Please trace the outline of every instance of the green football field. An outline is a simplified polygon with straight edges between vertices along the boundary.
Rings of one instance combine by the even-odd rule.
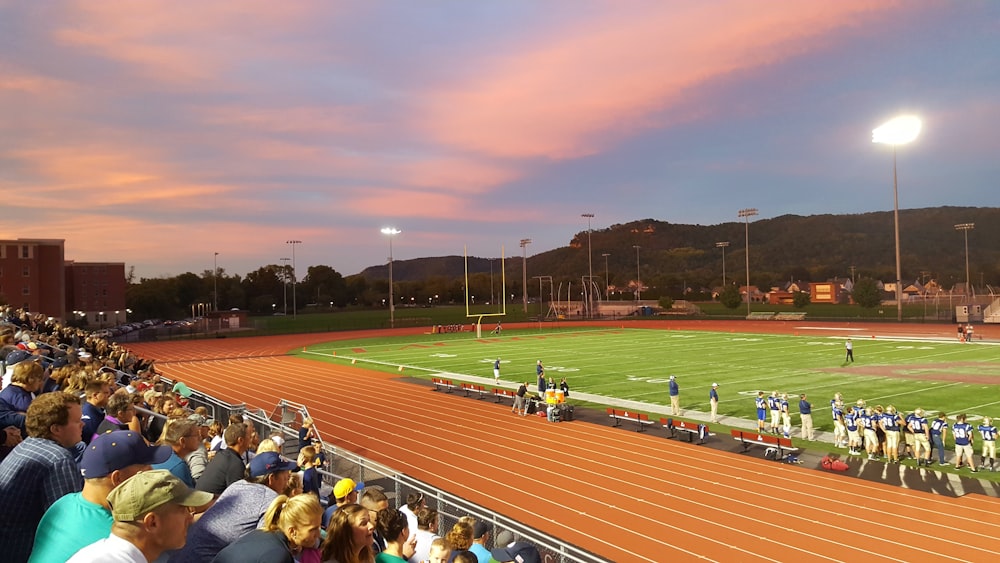
[[[708,411],[708,391],[713,382],[720,383],[720,414],[755,420],[754,399],[758,390],[786,392],[796,413],[799,393],[807,393],[814,407],[817,430],[833,430],[830,418],[824,415],[835,392],[841,392],[847,405],[864,398],[869,405],[892,405],[904,413],[919,407],[933,414],[942,409],[951,416],[967,412],[971,422],[983,416],[1000,417],[1000,346],[988,343],[963,344],[945,339],[866,337],[859,331],[854,335],[854,364],[845,364],[844,339],[853,333],[784,335],[650,329],[568,328],[505,330],[502,337],[486,336],[478,340],[470,333],[361,339],[310,346],[306,357],[342,363],[356,362],[356,366],[398,373],[400,365],[408,377],[447,377],[456,383],[469,375],[491,378],[493,361],[500,356],[504,382],[527,381],[534,390],[536,360],[542,360],[547,376],[567,379],[572,390],[668,406],[667,379],[673,373],[680,384],[682,409]]]

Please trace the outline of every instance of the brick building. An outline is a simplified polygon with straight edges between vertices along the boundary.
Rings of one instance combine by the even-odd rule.
[[[100,325],[116,324],[114,312],[119,311],[119,322],[125,322],[125,293],[126,287],[124,263],[77,263],[65,260],[65,241],[61,239],[13,239],[0,241],[0,298],[12,306],[66,320],[75,315],[77,319],[86,315],[88,323]]]

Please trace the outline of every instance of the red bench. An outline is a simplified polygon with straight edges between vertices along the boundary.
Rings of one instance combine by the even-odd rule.
[[[432,382],[434,386],[434,391],[442,390],[446,390],[444,391],[451,394],[452,390],[457,388],[457,386],[453,384],[451,380],[444,379],[440,378],[432,378]]]
[[[607,408],[607,414],[615,421],[614,426],[619,427],[621,419],[635,422],[637,425],[636,431],[640,432],[645,430],[645,426],[655,423],[651,420],[650,420],[646,414],[615,409],[613,408]]]
[[[499,388],[493,388],[492,392],[496,397],[496,402],[501,403],[503,398],[508,398],[512,399],[516,396],[516,392],[512,390],[505,389]]]
[[[479,385],[468,383],[462,383],[461,387],[465,392],[466,397],[469,397],[471,393],[478,393],[479,395],[478,400],[483,398],[491,392],[487,390],[481,385]]]
[[[791,439],[754,431],[749,431],[737,429],[732,429],[731,433],[734,439],[740,442],[743,447],[743,451],[746,452],[754,445],[760,445],[765,447],[765,457],[769,457],[772,452],[775,460],[781,460],[786,453],[799,451],[797,447],[793,447]]]
[[[681,420],[675,420],[671,418],[661,418],[660,422],[662,426],[670,431],[670,438],[677,438],[677,432],[682,432],[686,434],[688,443],[693,443],[696,436],[698,439],[698,444],[704,444],[707,437],[712,436],[707,425],[688,422]]]

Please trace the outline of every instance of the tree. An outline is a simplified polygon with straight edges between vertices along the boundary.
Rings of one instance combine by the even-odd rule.
[[[735,284],[728,284],[719,295],[719,300],[726,308],[735,309],[741,305],[742,299],[739,289]]]
[[[802,291],[794,292],[793,299],[793,304],[795,308],[801,309],[805,307],[810,304],[810,293]]]
[[[870,278],[861,278],[854,286],[852,293],[852,297],[855,302],[862,307],[871,309],[877,307],[881,302],[881,295],[878,286],[874,279]]]
[[[665,310],[668,310],[672,308],[674,301],[673,297],[664,296],[659,299],[658,303],[661,308]]]

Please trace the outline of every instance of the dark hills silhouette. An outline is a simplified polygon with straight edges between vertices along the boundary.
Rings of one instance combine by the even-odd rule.
[[[787,281],[822,281],[834,277],[849,278],[853,275],[892,281],[895,276],[895,250],[892,211],[844,215],[783,216],[752,221],[749,226],[751,283],[765,288]],[[608,252],[607,268],[611,284],[623,288],[636,279],[636,245],[640,246],[638,266],[643,286],[661,287],[663,293],[679,293],[683,287],[716,287],[722,283],[723,253],[715,244],[725,240],[731,244],[725,250],[726,279],[730,283],[746,284],[745,223],[736,221],[714,225],[675,224],[647,218],[592,231],[593,275],[603,284],[606,264],[602,254]],[[973,285],[1000,283],[1000,208],[940,207],[899,211],[903,281],[936,279],[945,289],[965,280],[965,250],[964,233],[955,229],[956,224],[975,223],[975,229],[968,232],[970,275]],[[576,232],[566,246],[527,257],[528,276],[552,276],[556,282],[580,283],[588,268],[587,231]],[[462,278],[466,267],[462,256],[443,256],[394,261],[393,277],[397,282],[425,280],[433,277]],[[522,258],[517,256],[506,258],[507,286],[520,288]],[[485,257],[469,257],[469,273],[490,274],[490,259]],[[388,268],[385,264],[367,268],[357,275],[370,280],[388,279]],[[493,262],[494,274],[499,276],[500,260]]]

